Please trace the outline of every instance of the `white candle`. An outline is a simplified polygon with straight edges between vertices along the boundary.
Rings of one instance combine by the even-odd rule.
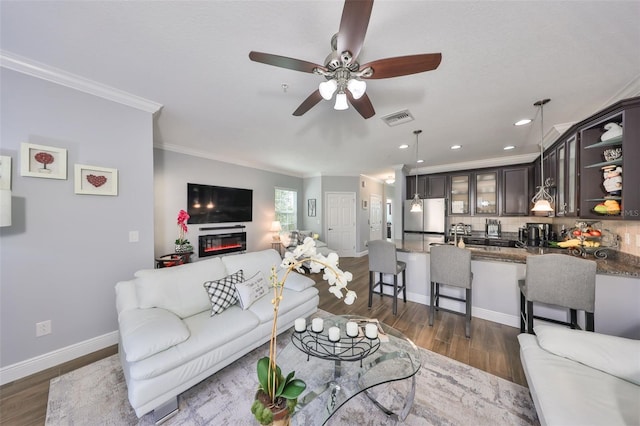
[[[299,318],[295,320],[295,331],[298,332],[302,332],[306,330],[306,320],[303,318]]]
[[[372,323],[368,323],[365,327],[365,334],[367,338],[373,339],[377,338],[378,332],[377,325]]]
[[[346,323],[346,332],[347,336],[352,337],[356,337],[358,334],[358,326],[356,322],[351,321]]]
[[[322,332],[323,328],[323,319],[321,318],[314,318],[312,321],[312,330],[315,332]]]
[[[340,330],[339,328],[334,326],[335,327],[330,327],[328,331],[329,340],[335,342],[339,341],[340,339]]]

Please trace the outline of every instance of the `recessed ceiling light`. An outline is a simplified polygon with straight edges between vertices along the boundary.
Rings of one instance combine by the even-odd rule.
[[[515,146],[511,145],[507,145],[509,146],[506,146],[502,149],[507,150],[511,150],[515,148]]]
[[[403,144],[399,146],[399,149],[406,149],[410,146],[407,144]]]
[[[422,163],[425,161],[421,159],[420,159],[416,161],[418,162],[416,163]]]
[[[515,126],[520,126],[525,125],[531,123],[532,120],[530,119],[522,119],[514,123]]]
[[[457,150],[461,148],[463,146],[459,145],[452,145],[450,148],[450,149],[455,150]]]

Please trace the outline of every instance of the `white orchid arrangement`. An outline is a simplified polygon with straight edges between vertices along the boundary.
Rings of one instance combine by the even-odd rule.
[[[347,288],[347,283],[353,279],[353,275],[347,271],[343,271],[338,267],[339,257],[335,252],[325,256],[316,252],[315,242],[313,238],[307,237],[302,244],[298,245],[293,251],[287,251],[280,266],[285,272],[281,280],[278,280],[277,270],[274,265],[270,278],[274,293],[272,301],[274,313],[270,343],[269,356],[258,360],[258,377],[261,390],[268,394],[272,406],[277,405],[277,398],[283,398],[289,401],[288,405],[293,412],[298,397],[306,387],[305,383],[301,380],[294,378],[294,372],[289,373],[285,378],[276,363],[276,352],[277,324],[279,305],[282,299],[286,280],[293,270],[301,273],[305,273],[303,266],[307,266],[311,273],[318,273],[323,272],[323,279],[329,283],[329,291],[341,300],[344,296],[344,302],[349,305],[353,304],[357,297],[356,293]],[[266,407],[256,401],[252,407],[252,411],[258,420],[269,423],[270,407]]]

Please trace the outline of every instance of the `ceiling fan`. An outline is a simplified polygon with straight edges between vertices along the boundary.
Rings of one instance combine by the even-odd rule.
[[[324,66],[301,60],[267,53],[251,51],[248,57],[253,61],[298,71],[317,74],[326,78],[319,86],[294,112],[293,116],[301,116],[323,99],[330,100],[336,92],[335,109],[341,110],[349,108],[347,101],[366,119],[376,114],[372,104],[366,93],[366,79],[381,79],[413,74],[434,70],[440,65],[442,53],[421,54],[381,59],[361,65],[357,61],[366,33],[373,5],[373,0],[345,0],[344,7],[338,33],[333,36],[331,42],[332,51],[325,60]]]

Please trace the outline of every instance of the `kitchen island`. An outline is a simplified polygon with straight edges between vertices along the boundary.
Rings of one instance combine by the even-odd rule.
[[[482,246],[467,246],[472,253],[472,271],[474,275],[472,287],[472,316],[515,327],[520,326],[519,313],[520,294],[517,280],[524,278],[527,255],[540,255],[550,253],[562,253],[570,255],[567,249],[541,248],[521,248]],[[595,327],[596,332],[632,338],[640,339],[640,278],[637,258],[623,253],[612,252],[608,259],[596,259],[592,256],[587,258],[597,261]],[[430,280],[429,253],[433,239],[421,240],[393,240],[398,250],[398,259],[407,263],[407,300],[429,305],[429,286]],[[555,307],[536,304],[536,314],[565,321],[569,312]],[[463,312],[462,303],[443,299],[441,306]],[[443,292],[460,297],[463,293],[462,289],[446,287]],[[578,318],[583,325],[584,319],[582,313]]]

